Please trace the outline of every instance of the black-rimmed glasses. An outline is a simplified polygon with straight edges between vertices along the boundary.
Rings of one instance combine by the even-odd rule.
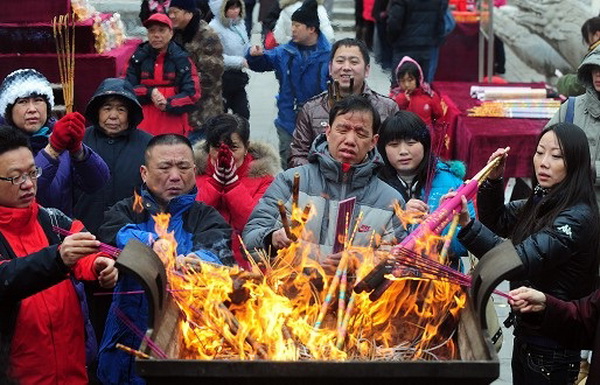
[[[32,181],[35,180],[42,175],[42,170],[40,167],[36,167],[36,168],[28,173],[25,173],[15,177],[0,177],[0,180],[8,181],[10,182],[14,185],[20,185],[25,182],[27,178],[31,179]]]

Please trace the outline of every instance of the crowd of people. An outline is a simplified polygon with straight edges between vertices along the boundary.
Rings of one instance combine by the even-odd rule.
[[[124,77],[103,79],[83,112],[70,112],[57,119],[53,113],[54,95],[47,77],[32,68],[17,69],[0,83],[0,310],[0,383],[39,384],[71,383],[144,384],[136,372],[132,355],[117,348],[116,343],[138,349],[141,337],[122,321],[125,316],[142,334],[148,327],[148,302],[139,282],[127,272],[119,272],[114,261],[102,248],[100,242],[122,248],[133,238],[160,253],[168,242],[156,233],[154,214],[170,214],[168,229],[177,240],[177,259],[249,268],[249,261],[260,249],[275,259],[278,251],[300,241],[327,274],[333,274],[341,260],[334,227],[341,200],[356,198],[355,214],[363,213],[353,244],[385,251],[402,240],[416,227],[403,224],[394,208],[394,202],[419,221],[436,210],[464,182],[465,164],[440,157],[434,145],[435,126],[445,119],[441,98],[431,86],[443,33],[448,1],[384,1],[385,20],[371,19],[375,33],[383,26],[392,37],[388,60],[393,72],[389,97],[368,87],[372,42],[367,39],[335,39],[327,14],[328,2],[283,0],[272,3],[276,23],[263,25],[264,45],[250,45],[248,15],[255,1],[209,0],[202,11],[194,0],[143,0],[139,17],[149,33],[130,59]],[[463,272],[462,257],[469,252],[479,258],[506,238],[511,240],[524,267],[511,281],[512,322],[515,336],[512,364],[514,384],[573,384],[580,368],[580,349],[598,346],[598,283],[600,240],[600,150],[600,54],[595,17],[581,31],[591,48],[578,69],[577,80],[584,93],[564,104],[539,136],[531,160],[533,188],[527,199],[504,204],[502,175],[509,149],[497,149],[489,161],[501,160],[481,186],[475,203],[462,198],[458,232],[452,238],[447,264]],[[250,140],[248,71],[273,71],[279,84],[275,124],[279,139],[278,152],[268,144]],[[283,203],[289,216],[294,198],[301,208],[310,203],[313,213],[298,240],[287,232],[278,207]],[[363,12],[371,16],[383,7],[377,0]],[[94,296],[94,292],[113,290],[132,295]],[[594,355],[589,384],[600,376]],[[427,18],[427,22],[405,16],[409,11]],[[372,28],[365,22],[358,27],[362,35]],[[426,38],[406,35],[408,28]],[[70,235],[57,234],[56,226]],[[571,329],[568,339],[560,332]]]

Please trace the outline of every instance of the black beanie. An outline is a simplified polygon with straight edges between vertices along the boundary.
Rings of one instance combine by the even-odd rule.
[[[193,12],[197,9],[196,5],[195,0],[171,0],[169,7],[173,7],[181,9],[186,11]]]
[[[304,24],[308,27],[314,27],[318,30],[320,25],[319,21],[318,12],[318,5],[316,0],[305,0],[301,6],[292,15],[291,20]]]

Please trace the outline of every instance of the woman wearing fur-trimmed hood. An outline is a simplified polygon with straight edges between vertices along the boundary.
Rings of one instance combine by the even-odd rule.
[[[204,125],[203,129],[207,134],[206,140],[198,142],[194,145],[194,150],[197,172],[196,182],[198,189],[198,194],[196,199],[216,208],[234,230],[232,236],[232,247],[237,263],[244,267],[248,266],[247,262],[242,255],[238,235],[240,235],[252,211],[279,171],[279,157],[273,148],[267,144],[260,142],[249,142],[249,125],[247,120],[239,116],[230,114],[224,114],[211,119]]]
[[[224,101],[224,107],[225,113],[229,110],[249,120],[250,114],[248,100],[245,87],[250,79],[245,71],[249,66],[244,56],[250,45],[244,19],[246,14],[244,0],[210,0],[210,7],[215,16],[209,24],[219,36],[223,47],[224,71],[222,78],[222,94]]]

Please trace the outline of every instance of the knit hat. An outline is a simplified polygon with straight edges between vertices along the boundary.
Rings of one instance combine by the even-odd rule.
[[[5,78],[0,86],[0,116],[7,120],[7,109],[13,106],[15,102],[18,98],[26,98],[33,95],[45,97],[48,106],[48,113],[54,106],[54,97],[52,89],[48,80],[39,72],[33,69],[21,69],[12,72]]]
[[[317,9],[318,5],[316,0],[305,0],[301,6],[292,14],[291,20],[304,24],[308,27],[314,27],[319,30],[320,23]]]
[[[170,19],[167,15],[160,13],[155,13],[150,16],[143,24],[146,28],[153,24],[163,24],[167,26],[172,30],[173,29],[171,20]]]
[[[168,7],[175,7],[186,11],[193,12],[195,11],[197,7],[196,8],[195,0],[171,0],[170,6]]]

